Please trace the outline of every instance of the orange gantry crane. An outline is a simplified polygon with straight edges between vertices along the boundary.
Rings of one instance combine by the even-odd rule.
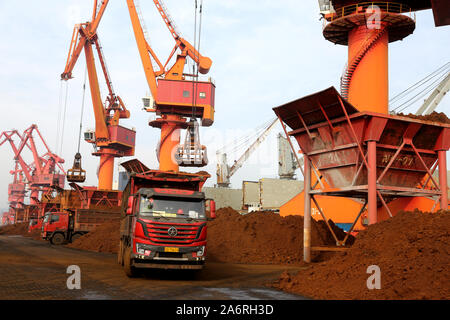
[[[135,131],[119,125],[119,119],[130,118],[130,113],[126,108],[121,98],[115,94],[97,33],[98,26],[110,0],[104,0],[100,3],[95,0],[92,21],[75,25],[73,33],[66,65],[65,69],[61,76],[61,80],[68,80],[72,78],[72,71],[83,49],[85,53],[92,101],[95,118],[95,133],[85,133],[85,140],[94,145],[95,151],[93,155],[101,157],[98,172],[98,190],[111,190],[112,186],[114,169],[114,158],[118,157],[133,156],[135,145]],[[104,105],[102,102],[97,74],[93,46],[96,49],[108,90],[108,95]],[[75,157],[74,166],[69,172],[68,181],[75,182],[83,182],[85,178],[81,166],[81,157],[78,152]]]
[[[9,210],[3,213],[3,224],[16,222],[15,221],[16,210],[23,208],[25,200],[26,188],[26,182],[24,178],[23,170],[20,169],[20,165],[18,157],[14,156],[14,170],[9,171],[12,176],[13,174],[13,182],[8,185],[8,194]],[[1,133],[0,138],[0,147],[7,141],[11,144],[14,152],[15,144],[13,139],[16,135],[22,142],[22,136],[15,130],[10,131]]]
[[[55,154],[51,152],[39,130],[37,125],[33,124],[21,134],[16,130],[6,131],[0,134],[0,146],[8,141],[14,153],[15,166],[15,170],[10,172],[14,177],[14,182],[9,185],[8,191],[10,207],[13,213],[16,214],[18,210],[24,208],[25,195],[27,184],[30,191],[30,206],[36,206],[40,203],[39,194],[42,192],[47,192],[53,188],[63,188],[65,181],[65,173],[62,165],[65,161]],[[45,149],[44,154],[40,155],[33,134],[36,132]],[[27,148],[32,152],[33,161],[30,165],[26,163],[23,154],[25,148]],[[21,141],[17,144],[14,140],[17,136]],[[57,172],[58,167],[62,173]]]
[[[146,106],[146,111],[155,113],[159,117],[149,123],[150,126],[161,129],[161,138],[158,149],[158,158],[161,171],[179,172],[179,166],[192,167],[199,167],[207,165],[206,147],[200,145],[199,132],[199,125],[196,119],[201,119],[201,126],[211,126],[214,121],[214,109],[215,87],[211,80],[207,81],[198,81],[198,73],[207,74],[212,64],[211,59],[200,55],[197,48],[181,37],[161,0],[152,0],[175,41],[175,45],[165,64],[162,64],[149,43],[147,31],[139,8],[134,0],[127,0],[128,7],[135,37],[150,91],[153,99]],[[197,66],[197,74],[188,74],[184,72],[187,57],[191,58]],[[184,145],[180,145],[180,129],[188,129]],[[167,67],[176,52],[177,54],[175,63],[171,67]],[[156,65],[154,68],[153,61]]]
[[[64,188],[65,178],[65,172],[62,164],[66,161],[57,155],[51,152],[48,146],[38,128],[35,124],[26,129],[22,135],[23,139],[18,149],[19,155],[27,144],[32,154],[34,162],[31,165],[32,171],[31,169],[32,174],[30,178],[32,187],[42,187],[46,191],[53,186],[56,186],[60,188]],[[32,133],[36,132],[45,149],[45,153],[40,156]],[[58,167],[62,173],[56,172]]]
[[[55,154],[51,152],[36,125],[32,124],[22,135],[15,130],[3,132],[0,136],[1,141],[0,146],[8,141],[14,153],[14,160],[21,168],[20,173],[21,171],[24,175],[31,191],[30,198],[30,203],[35,205],[38,201],[39,195],[41,188],[45,191],[53,186],[64,187],[64,174],[56,173],[56,167],[58,166],[62,173],[64,170],[61,165],[65,161]],[[33,132],[37,132],[46,150],[46,154],[39,155],[33,136]],[[34,162],[30,164],[26,163],[22,155],[22,153],[26,146],[32,153]],[[16,145],[13,138],[16,136],[20,138],[20,144]],[[14,174],[18,172],[16,167]]]

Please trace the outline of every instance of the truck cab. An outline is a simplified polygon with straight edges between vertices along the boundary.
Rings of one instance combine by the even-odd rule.
[[[41,229],[41,235],[42,239],[46,240],[50,240],[51,244],[62,244],[65,240],[68,227],[69,223],[69,214],[66,212],[47,212],[44,216]]]
[[[189,269],[202,269],[205,262],[207,228],[206,223],[208,219],[215,218],[215,206],[214,201],[205,199],[205,193],[197,191],[167,188],[140,188],[136,193],[129,196],[126,212],[121,222],[121,239],[118,260],[119,264],[124,265],[127,276],[133,276],[137,268]],[[209,201],[210,214],[207,218],[206,205]]]

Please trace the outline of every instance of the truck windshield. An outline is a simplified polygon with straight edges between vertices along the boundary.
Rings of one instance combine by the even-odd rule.
[[[47,223],[48,222],[51,215],[52,214],[46,214],[44,218],[43,223]]]
[[[192,199],[174,200],[173,198],[157,199],[141,197],[140,206],[140,216],[145,217],[161,217],[180,218],[205,219],[205,212],[204,203],[202,199]]]

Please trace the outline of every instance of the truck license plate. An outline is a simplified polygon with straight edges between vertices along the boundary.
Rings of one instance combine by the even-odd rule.
[[[179,252],[179,248],[169,247],[165,247],[164,251],[167,252]]]

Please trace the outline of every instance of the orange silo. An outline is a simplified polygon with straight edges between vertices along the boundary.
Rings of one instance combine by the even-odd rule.
[[[404,4],[389,2],[337,1],[332,1],[335,8],[323,16],[327,22],[323,30],[324,37],[333,43],[348,46],[348,61],[341,78],[341,95],[361,111],[369,111],[387,114],[389,97],[388,60],[388,51],[389,43],[403,39],[412,33],[415,28],[415,15],[410,7]]]
[[[348,56],[346,65],[341,78],[340,90],[343,97],[361,112],[374,112],[388,115],[389,91],[389,44],[407,37],[415,31],[415,11],[433,8],[436,26],[448,24],[450,5],[438,4],[423,0],[405,0],[401,3],[386,1],[373,2],[349,0],[319,0],[322,15],[324,19],[323,35],[326,39],[335,44],[348,46]],[[363,204],[353,199],[324,197],[319,201],[328,214],[326,217],[342,223],[348,220]],[[396,209],[409,209],[413,206],[430,212],[435,205],[434,201],[423,197],[417,197],[409,200],[401,199],[390,202]],[[303,192],[280,208],[280,215],[299,214],[303,215],[304,192]],[[373,187],[370,196],[371,200],[368,211],[372,213],[368,220],[374,222],[382,220],[389,216],[381,205],[377,207],[377,196]],[[375,171],[372,171],[370,183],[373,186],[377,184]],[[373,140],[367,143],[372,146],[371,153],[375,154]],[[361,219],[357,224],[356,229],[362,228]],[[313,217],[320,217],[315,213],[316,209],[312,208]],[[345,212],[340,208],[346,208]]]

